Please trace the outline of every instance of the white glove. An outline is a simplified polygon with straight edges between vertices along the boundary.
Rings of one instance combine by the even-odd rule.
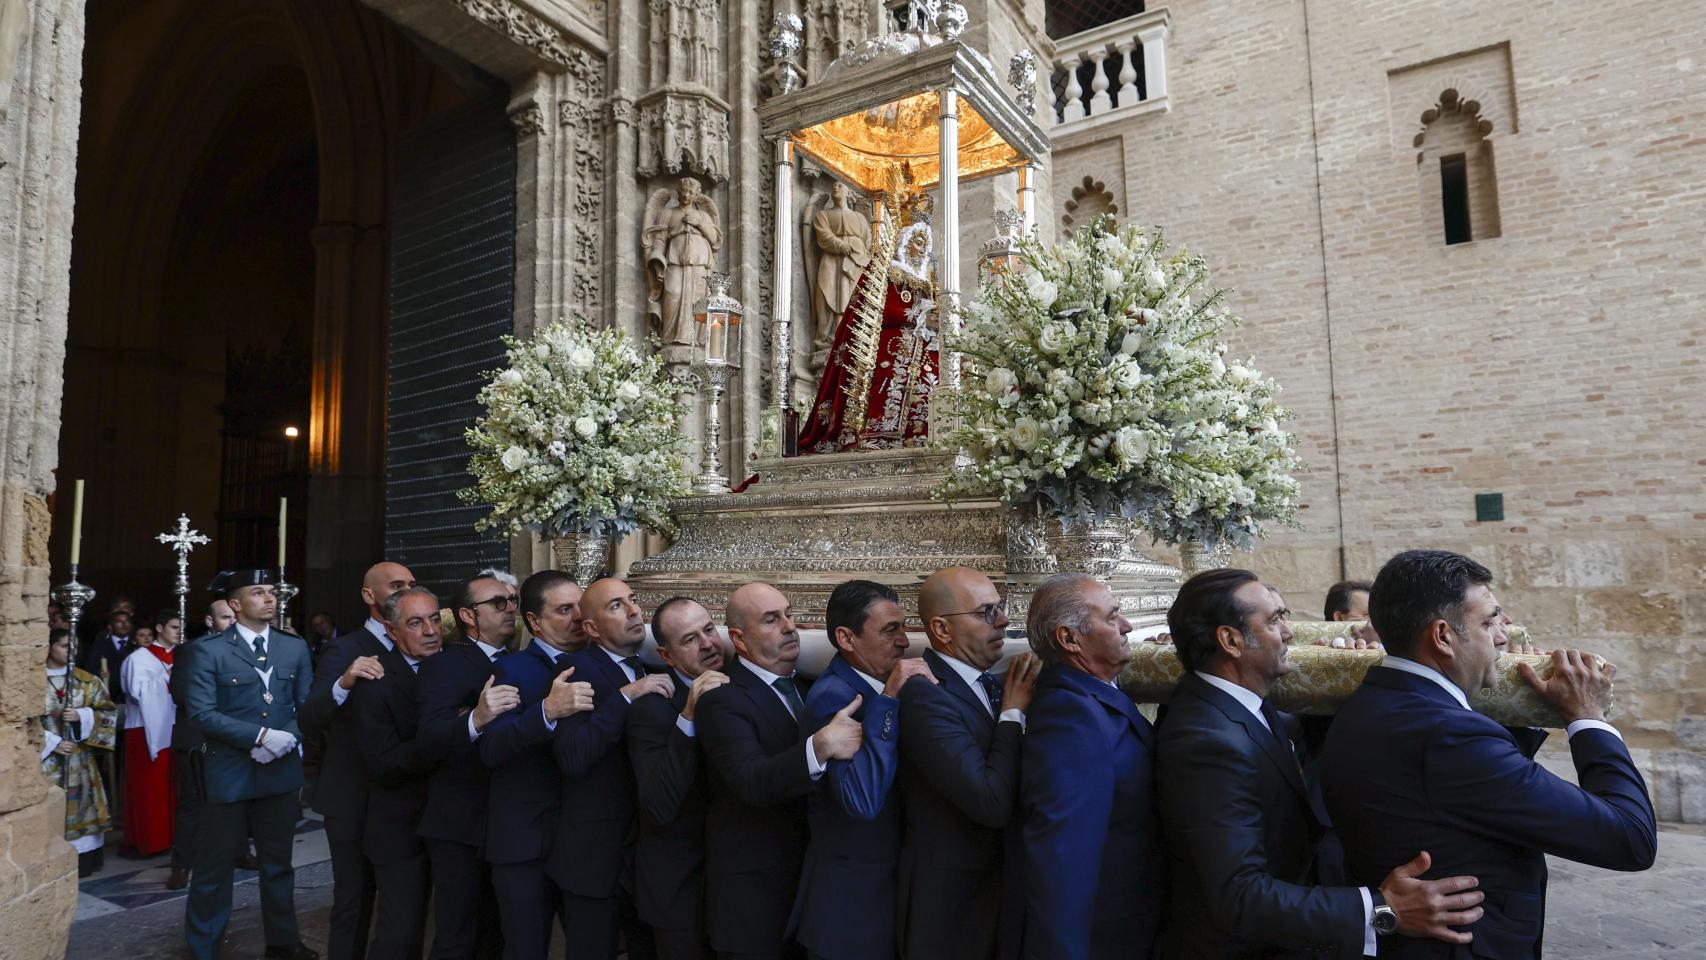
[[[251,757],[259,763],[268,763],[283,756],[295,748],[297,740],[287,732],[267,728],[263,733],[260,740],[251,751]]]

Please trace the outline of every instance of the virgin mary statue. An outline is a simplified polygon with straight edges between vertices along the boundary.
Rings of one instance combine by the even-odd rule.
[[[930,253],[933,243],[929,222],[921,214],[895,237],[887,220],[880,231],[893,239],[879,237],[875,253],[859,278],[848,305],[836,325],[812,409],[800,432],[799,447],[802,454],[888,449],[922,445],[928,439],[929,397],[938,380],[936,288]]]

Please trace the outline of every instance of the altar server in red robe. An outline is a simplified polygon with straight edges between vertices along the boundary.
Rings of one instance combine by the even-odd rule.
[[[174,837],[174,813],[177,802],[177,787],[171,743],[176,708],[169,689],[172,661],[182,628],[176,611],[160,614],[154,638],[125,660],[120,669],[121,683],[126,695],[123,712],[125,763],[124,848],[144,858],[170,850]]]

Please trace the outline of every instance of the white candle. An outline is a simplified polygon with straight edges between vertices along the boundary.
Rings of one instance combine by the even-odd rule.
[[[84,488],[85,480],[77,479],[74,483],[74,501],[71,537],[72,541],[69,561],[72,566],[77,566],[80,561],[80,545]]]
[[[287,498],[281,497],[280,502],[278,536],[278,566],[281,570],[286,566],[287,524]]]
[[[725,359],[726,350],[724,325],[720,319],[713,318],[710,324],[709,339],[707,353],[708,359],[719,360]]]

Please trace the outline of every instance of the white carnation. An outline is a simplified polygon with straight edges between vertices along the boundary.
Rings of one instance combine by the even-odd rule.
[[[1232,379],[1242,382],[1247,382],[1256,379],[1255,372],[1240,364],[1234,364],[1228,368],[1228,372]]]
[[[505,370],[500,374],[498,379],[504,384],[510,386],[517,386],[521,385],[524,379],[520,371],[511,368]]]
[[[598,429],[596,420],[589,416],[582,416],[575,421],[574,426],[575,432],[582,437],[589,439],[595,435]]]
[[[539,360],[544,360],[549,358],[551,351],[550,347],[543,342],[535,343],[534,350],[535,355]]]
[[[1166,286],[1166,278],[1160,269],[1151,269],[1144,279],[1145,292],[1152,296],[1156,296],[1163,292]]]
[[[518,472],[526,466],[528,459],[526,452],[522,448],[515,446],[509,446],[500,457],[503,466],[510,472]]]
[[[1026,452],[1033,450],[1042,439],[1042,429],[1040,424],[1031,417],[1020,417],[1013,424],[1009,430],[1009,436],[1015,446]]]

